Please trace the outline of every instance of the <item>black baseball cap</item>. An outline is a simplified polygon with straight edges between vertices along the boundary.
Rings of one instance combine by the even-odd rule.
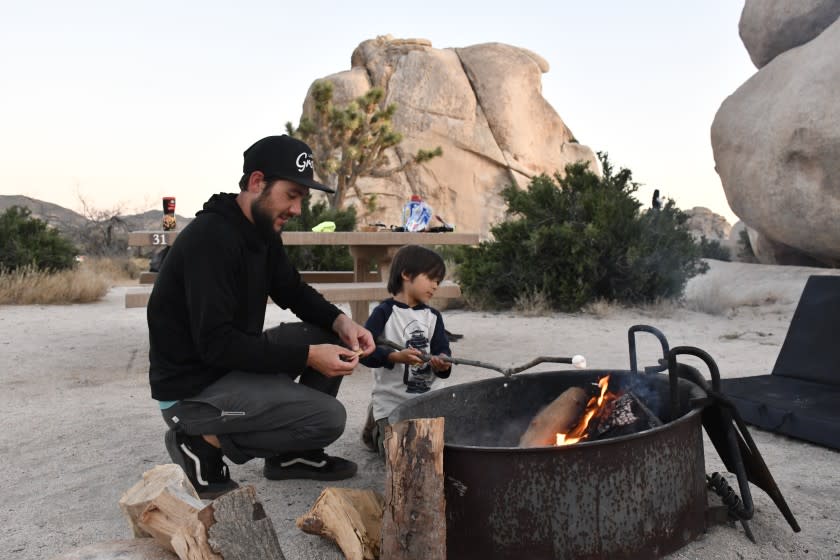
[[[243,172],[248,175],[255,171],[261,171],[265,176],[288,180],[306,187],[334,194],[335,190],[314,180],[314,162],[311,148],[305,143],[287,135],[279,136],[269,136],[257,141],[244,152]]]

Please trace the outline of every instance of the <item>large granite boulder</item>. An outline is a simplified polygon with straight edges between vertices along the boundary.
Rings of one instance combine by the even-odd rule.
[[[782,52],[804,44],[813,39],[840,17],[840,0],[746,0],[739,24],[739,33],[751,59],[757,68],[761,68]]]
[[[351,56],[351,69],[324,77],[334,83],[334,103],[342,105],[374,86],[385,88],[386,102],[398,104],[393,125],[405,136],[403,141],[390,156],[394,163],[405,161],[420,148],[442,147],[444,156],[384,179],[363,178],[359,183],[365,193],[376,195],[377,209],[369,213],[353,195],[348,195],[347,204],[356,204],[363,221],[398,224],[404,202],[417,193],[447,222],[454,223],[459,231],[474,231],[486,236],[491,226],[504,218],[505,206],[500,194],[502,188],[513,183],[524,187],[536,174],[562,172],[567,164],[583,160],[599,173],[597,158],[591,149],[578,143],[560,117],[541,95],[541,74],[548,71],[548,63],[536,54],[521,48],[495,43],[452,49],[436,49],[425,39],[399,39],[383,36],[360,43]],[[311,88],[304,106],[304,115],[312,111]]]
[[[840,19],[809,42],[779,55],[762,68],[723,102],[712,124],[711,137],[715,163],[731,208],[750,228],[756,254],[760,261],[790,264],[801,262],[790,253],[804,253],[805,257],[832,266],[840,265],[840,231],[836,221],[840,211],[840,108],[836,95],[840,88]]]

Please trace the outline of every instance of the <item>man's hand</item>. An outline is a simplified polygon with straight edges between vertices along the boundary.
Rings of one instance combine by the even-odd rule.
[[[355,322],[345,314],[340,314],[335,320],[332,326],[332,330],[355,352],[361,351],[361,355],[365,356],[371,354],[376,349],[372,334],[367,329]]]
[[[328,377],[345,376],[353,373],[354,368],[358,365],[359,354],[355,351],[353,351],[338,345],[328,344],[321,344],[317,345],[310,345],[306,365],[318,371]]]

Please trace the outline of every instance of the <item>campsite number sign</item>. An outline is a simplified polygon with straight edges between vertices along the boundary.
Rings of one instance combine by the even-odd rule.
[[[167,234],[163,233],[154,233],[151,237],[152,245],[156,246],[163,245],[168,245],[167,238]]]

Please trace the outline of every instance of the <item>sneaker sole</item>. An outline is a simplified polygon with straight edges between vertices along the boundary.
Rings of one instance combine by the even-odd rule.
[[[352,469],[347,469],[346,471],[332,472],[320,472],[307,469],[290,467],[282,469],[282,471],[270,471],[264,468],[263,474],[266,479],[271,480],[283,480],[304,479],[324,481],[331,481],[344,480],[355,476],[358,470],[358,466],[354,464]]]
[[[240,487],[238,483],[231,481],[221,486],[217,483],[211,483],[209,488],[197,492],[200,498],[206,500],[212,500]],[[217,489],[216,486],[220,486]]]

